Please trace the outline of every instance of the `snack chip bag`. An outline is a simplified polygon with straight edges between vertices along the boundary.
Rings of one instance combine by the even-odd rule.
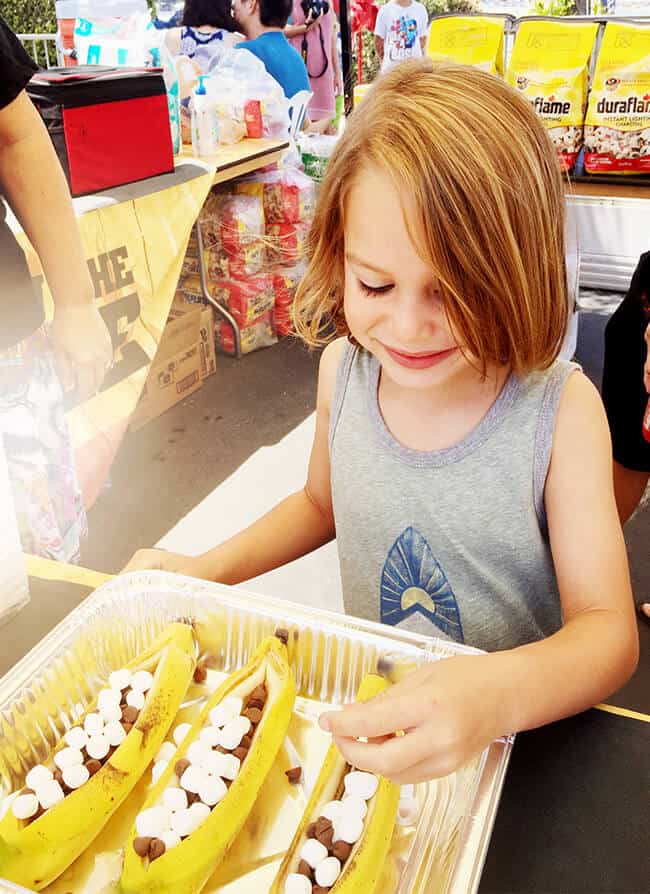
[[[270,346],[278,342],[273,323],[273,311],[268,311],[247,326],[241,329],[241,345],[242,353],[246,354],[264,347]],[[222,321],[217,325],[216,334],[218,343],[223,351],[230,354],[234,353],[235,343],[232,328],[227,322]]]
[[[556,149],[562,170],[572,170],[582,145],[584,116],[587,96],[589,63],[598,28],[597,22],[567,22],[544,20],[521,21],[515,41],[507,74],[507,81],[530,101],[546,128]]]
[[[585,123],[585,169],[591,173],[604,173],[637,174],[650,172],[650,27],[639,24],[607,22],[596,65],[594,80]]]
[[[430,25],[426,51],[428,56],[435,61],[452,61],[477,67],[489,73],[503,75],[504,67],[504,31],[505,17],[447,15],[433,18]]]
[[[243,279],[233,280],[218,280],[210,283],[211,293],[218,301],[227,306],[240,327],[248,326],[265,313],[271,310],[274,304],[274,278],[270,275],[264,274]]]
[[[283,269],[273,275],[273,286],[275,298],[274,309],[274,322],[278,337],[283,337],[291,333],[293,329],[291,310],[297,288],[306,271],[306,264],[303,262],[292,268]]]

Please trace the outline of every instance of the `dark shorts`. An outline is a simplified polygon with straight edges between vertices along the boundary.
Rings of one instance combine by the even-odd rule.
[[[643,371],[646,355],[645,331],[650,319],[650,252],[643,255],[635,272],[627,295],[608,323],[605,332],[605,353],[602,386],[602,394],[612,436],[614,459],[623,466],[632,470],[650,472],[650,443],[646,442],[641,433],[642,421],[648,398],[643,382]]]

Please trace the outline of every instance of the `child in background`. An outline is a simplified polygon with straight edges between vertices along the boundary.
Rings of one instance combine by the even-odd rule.
[[[408,59],[420,58],[424,55],[428,25],[428,14],[425,6],[415,0],[391,0],[380,7],[375,26],[375,47],[379,58],[382,62],[382,72],[388,71],[397,64]]]
[[[455,657],[431,664],[404,678],[378,699],[321,716],[349,763],[405,784],[443,775],[462,765],[500,735],[542,725],[590,707],[624,684],[637,665],[638,645],[625,548],[613,494],[611,449],[604,411],[596,390],[574,364],[556,359],[566,329],[568,308],[564,245],[564,193],[552,143],[528,103],[502,81],[475,68],[426,61],[405,63],[380,79],[350,119],[326,172],[312,229],[309,266],[294,305],[296,329],[309,344],[321,343],[335,327],[342,337],[325,347],[320,364],[315,435],[306,485],[238,535],[196,558],[152,551],[137,553],[129,568],[157,567],[235,584],[293,560],[336,538],[347,612],[486,649],[487,655]]]

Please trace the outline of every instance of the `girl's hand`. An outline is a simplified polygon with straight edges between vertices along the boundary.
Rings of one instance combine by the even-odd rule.
[[[466,763],[499,736],[509,731],[504,728],[504,698],[498,675],[498,656],[457,656],[435,662],[411,674],[371,701],[346,706],[342,710],[323,714],[320,719],[321,727],[331,732],[343,756],[355,767],[381,775],[399,784],[413,783],[447,775]],[[400,728],[405,735],[393,735]],[[368,742],[357,741],[360,737],[368,738]]]
[[[203,567],[199,557],[193,557],[158,549],[140,549],[134,554],[121,573],[143,570],[161,570],[198,578],[205,576],[202,572]]]
[[[644,368],[644,385],[646,390],[650,395],[650,323],[645,331],[646,351],[646,360]]]
[[[108,330],[101,315],[92,301],[76,304],[56,304],[54,317],[49,332],[53,347],[57,371],[64,391],[75,389],[79,400],[83,401],[94,395],[98,390],[113,360],[113,348]]]

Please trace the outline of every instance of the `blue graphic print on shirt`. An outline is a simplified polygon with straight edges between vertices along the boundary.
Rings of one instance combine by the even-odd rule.
[[[456,598],[446,576],[424,536],[416,529],[409,526],[398,537],[388,553],[381,575],[380,595],[381,623],[395,625],[416,612],[420,613],[456,642],[464,642],[463,630]]]
[[[407,19],[404,15],[394,21],[391,27],[392,37],[391,44],[394,49],[399,50],[412,49],[415,44],[418,31],[416,19]]]

